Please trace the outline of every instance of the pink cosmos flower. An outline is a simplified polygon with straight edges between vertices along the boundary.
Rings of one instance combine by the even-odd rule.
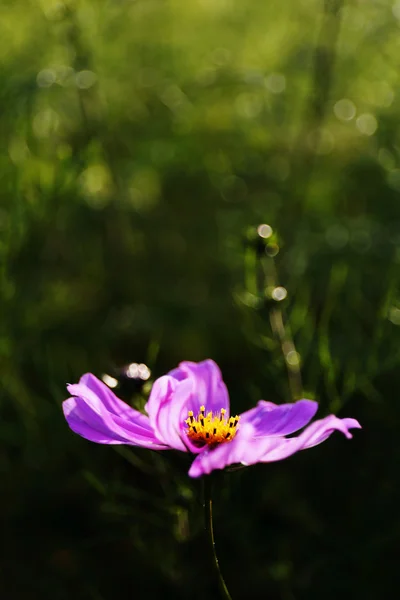
[[[253,408],[237,416],[230,416],[229,396],[218,367],[214,361],[206,360],[200,363],[183,362],[175,369],[155,381],[145,408],[147,416],[132,408],[116,397],[110,389],[92,374],[83,375],[78,384],[68,385],[68,391],[72,396],[63,402],[64,413],[70,427],[74,432],[91,441],[104,444],[124,444],[158,450],[172,449],[193,453],[194,459],[188,473],[192,477],[198,477],[234,464],[250,465],[261,462],[271,462],[284,459],[299,451],[319,444],[324,441],[336,430],[351,438],[350,429],[360,428],[359,422],[351,418],[338,419],[333,414],[307,425],[315,414],[318,406],[316,402],[304,399],[291,404],[278,405],[262,400]],[[285,437],[307,426],[297,437]]]

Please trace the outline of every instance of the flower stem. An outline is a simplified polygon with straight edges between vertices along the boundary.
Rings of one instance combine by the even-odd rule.
[[[231,596],[229,592],[221,572],[218,559],[216,552],[213,528],[212,505],[212,497],[211,493],[212,485],[211,476],[209,475],[203,478],[204,511],[205,527],[208,539],[208,543],[211,551],[214,568],[218,581],[222,599],[225,600],[232,600]]]
[[[292,401],[302,398],[302,382],[300,366],[298,355],[290,329],[289,324],[285,322],[282,310],[277,301],[275,305],[270,308],[269,312],[269,316],[272,332],[280,344],[282,353],[286,366],[288,377],[289,388]],[[264,256],[261,260],[261,264],[264,276],[263,288],[275,288],[278,284],[278,275],[275,262],[273,257]],[[289,364],[288,357],[293,356],[293,359]]]

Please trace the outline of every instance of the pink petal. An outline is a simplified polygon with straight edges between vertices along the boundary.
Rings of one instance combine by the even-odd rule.
[[[301,429],[308,424],[315,414],[318,408],[318,404],[313,401],[304,399],[290,404],[276,405],[262,400],[258,402],[257,406],[241,415],[240,423],[250,423],[254,427],[256,436],[281,436],[290,434]]]
[[[249,424],[243,424],[234,439],[230,442],[224,443],[219,445],[213,449],[206,447],[194,460],[189,470],[189,476],[196,477],[210,473],[214,470],[223,468],[229,465],[241,463],[250,464],[250,462],[257,462],[257,458],[260,453],[260,446],[263,443],[254,438],[254,428]],[[280,438],[275,438],[275,440],[280,440]]]
[[[87,439],[101,443],[121,443],[140,446],[155,449],[165,449],[165,445],[156,438],[148,417],[119,400],[105,385],[91,374],[85,374],[78,384],[68,385],[68,390],[75,397],[67,399],[63,404],[63,410],[68,423],[72,430]]]
[[[183,429],[187,427],[184,422],[187,417],[187,406],[190,400],[192,385],[192,381],[189,379],[178,380],[168,375],[158,378],[154,383],[147,403],[144,409],[149,413],[150,422],[154,430],[156,436],[167,445],[172,448],[186,452],[187,450],[183,440],[187,437]]]
[[[163,405],[172,401],[173,394],[179,384],[180,381],[169,375],[165,375],[155,380],[152,387],[148,400],[144,408],[149,416],[151,425],[155,428],[158,413]]]
[[[195,414],[199,414],[200,406],[204,405],[207,411],[219,412],[223,407],[229,413],[229,396],[219,368],[213,360],[209,359],[198,363],[190,362],[181,362],[178,369],[193,381],[192,395],[187,410],[192,410]]]
[[[191,399],[193,384],[192,379],[185,379],[178,384],[168,399],[160,404],[160,407],[155,419],[154,428],[156,435],[168,445],[172,448],[186,452],[187,450],[186,437],[185,429],[187,428],[185,421],[190,403]]]
[[[81,414],[76,398],[71,397],[63,402],[63,411],[69,426],[74,432],[84,438],[97,443],[106,444],[120,444],[124,442],[116,436],[113,436],[109,430],[101,432],[101,427],[97,429],[87,423],[87,419]]]
[[[324,419],[314,422],[301,434],[296,438],[274,437],[259,437],[255,435],[256,430],[251,423],[244,423],[241,427],[233,441],[228,443],[222,444],[211,450],[207,448],[196,457],[189,471],[190,477],[197,477],[207,474],[216,469],[222,469],[237,462],[247,466],[260,462],[271,462],[284,459],[299,451],[316,445],[324,441],[336,430],[341,431],[348,438],[353,437],[349,430],[353,428],[360,428],[359,423],[353,419],[339,419],[332,414]]]
[[[88,398],[91,391],[90,398],[94,404],[99,403],[107,409],[111,413],[119,416],[123,416],[131,411],[131,407],[121,400],[113,393],[111,389],[91,373],[85,373],[80,379],[79,383],[66,386],[68,390],[73,396],[80,396],[80,390],[84,390],[83,392]]]
[[[355,419],[340,419],[333,415],[330,415],[325,418],[314,422],[305,429],[298,437],[292,438],[283,438],[280,444],[275,446],[266,444],[264,449],[257,462],[271,462],[284,459],[299,451],[312,447],[321,443],[327,439],[335,431],[340,431],[349,439],[353,437],[349,430],[353,428],[362,428]]]
[[[229,397],[219,369],[215,362],[209,359],[199,363],[187,362],[182,363],[167,375],[159,378],[154,383],[145,409],[149,416],[151,424],[157,437],[170,447],[183,451],[199,452],[200,449],[192,445],[186,435],[186,421],[190,409],[196,416],[203,404],[206,408],[206,412],[211,411],[219,412],[223,408],[229,412]]]

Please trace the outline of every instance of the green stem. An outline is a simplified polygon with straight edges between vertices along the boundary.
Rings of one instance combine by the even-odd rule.
[[[292,401],[302,398],[302,381],[300,368],[300,364],[297,358],[298,356],[288,322],[285,322],[284,316],[279,302],[276,302],[269,310],[269,318],[272,332],[279,343],[286,366],[290,393]],[[264,287],[259,290],[262,294],[263,289],[274,288],[278,285],[278,275],[274,259],[275,258],[266,256],[261,259],[261,265],[263,270],[264,280],[262,283]],[[289,356],[293,356],[293,360],[288,361]]]
[[[218,581],[222,598],[225,600],[232,600],[231,596],[229,592],[221,572],[218,559],[216,552],[213,528],[212,508],[211,483],[211,475],[203,477],[204,511],[205,527],[212,556],[214,568]]]

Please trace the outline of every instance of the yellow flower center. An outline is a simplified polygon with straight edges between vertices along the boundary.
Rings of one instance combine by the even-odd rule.
[[[191,441],[196,445],[202,446],[206,444],[209,445],[215,445],[231,441],[235,437],[240,416],[225,418],[226,410],[222,408],[219,413],[215,414],[211,411],[205,414],[205,407],[201,405],[199,413],[195,419],[193,411],[188,411],[188,418],[184,421],[188,425],[187,434]]]

